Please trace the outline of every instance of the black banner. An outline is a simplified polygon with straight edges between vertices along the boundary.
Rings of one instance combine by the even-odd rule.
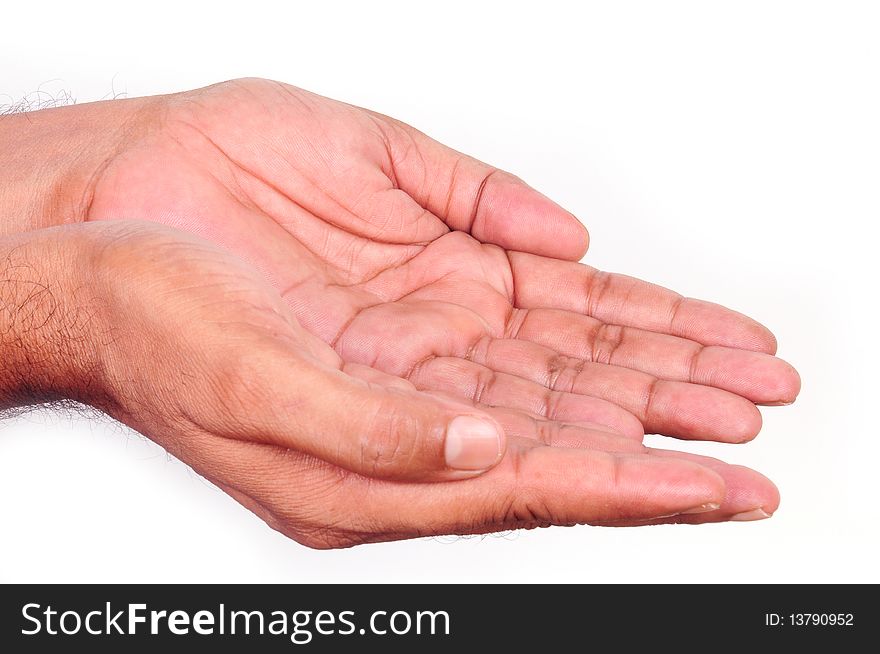
[[[248,585],[186,586],[148,585],[24,586],[0,586],[0,644],[5,652],[52,651],[81,646],[90,652],[119,652],[131,645],[181,652],[205,645],[212,651],[355,651],[361,647],[386,651],[447,651],[451,647],[475,648],[486,643],[513,651],[541,647],[589,649],[672,643],[677,651],[705,651],[707,647],[757,644],[850,646],[879,631],[874,586],[808,585],[769,586],[669,585],[503,585],[497,586],[425,585],[290,585],[264,586]]]

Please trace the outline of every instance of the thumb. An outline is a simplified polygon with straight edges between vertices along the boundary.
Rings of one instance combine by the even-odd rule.
[[[445,146],[412,127],[384,116],[378,116],[390,128],[385,132],[394,161],[395,178],[400,188],[424,208],[445,222],[451,229],[465,231],[481,242],[495,244],[505,249],[527,252],[537,255],[576,261],[583,257],[589,245],[589,235],[586,228],[573,215],[517,177]],[[411,156],[414,147],[419,156]]]
[[[213,424],[203,426],[212,432],[239,439],[271,443],[312,455],[351,471],[371,477],[415,481],[442,481],[474,477],[494,467],[502,458],[506,444],[504,430],[494,419],[470,405],[426,394],[400,384],[387,384],[355,378],[337,369],[324,366],[304,358],[278,355],[262,359],[262,366],[238,374],[249,394],[259,392],[259,405],[251,401],[222,402],[223,407],[250,407]]]
[[[376,477],[429,481],[462,479],[476,476],[494,467],[502,458],[505,448],[505,435],[500,425],[487,415],[469,406],[444,401],[419,392],[391,388],[371,387],[357,399],[362,403],[361,416],[349,421],[337,414],[336,418],[352,447],[345,459],[334,462],[345,467]]]

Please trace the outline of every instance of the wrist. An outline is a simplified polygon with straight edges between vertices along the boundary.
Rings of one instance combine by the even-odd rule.
[[[0,116],[0,148],[4,161],[3,173],[0,177],[0,236],[47,227],[82,222],[87,216],[93,190],[103,170],[126,146],[140,135],[148,123],[149,109],[157,103],[154,97],[83,104],[4,116]]]
[[[0,237],[0,409],[62,399],[96,403],[102,399],[104,385],[101,371],[99,345],[101,335],[107,333],[101,300],[90,285],[93,239],[79,227],[60,227]]]

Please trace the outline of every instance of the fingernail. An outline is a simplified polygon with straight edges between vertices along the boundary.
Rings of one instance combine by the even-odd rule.
[[[756,508],[756,509],[739,513],[734,515],[729,518],[732,521],[752,521],[765,519],[771,517],[771,514],[767,513],[761,508]]]
[[[764,406],[772,407],[781,406],[789,406],[793,404],[796,400],[780,400],[776,401],[761,403]]]
[[[495,425],[482,419],[469,416],[458,416],[449,423],[447,430],[445,444],[445,460],[448,467],[453,469],[477,471],[486,469],[494,465],[498,460],[501,454],[502,444],[502,436]]]
[[[721,505],[717,503],[706,503],[690,509],[685,511],[681,511],[680,514],[694,514],[705,513],[710,511],[717,510]]]

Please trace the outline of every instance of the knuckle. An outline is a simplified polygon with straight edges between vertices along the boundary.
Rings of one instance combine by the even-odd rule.
[[[594,330],[590,337],[591,345],[591,360],[598,363],[611,364],[617,351],[623,343],[625,332],[623,326],[600,323]]]
[[[541,415],[550,420],[555,420],[560,413],[561,404],[565,396],[563,393],[548,389],[545,389],[542,395],[541,403],[539,409]]]
[[[545,386],[555,391],[569,392],[573,392],[576,382],[584,367],[584,361],[580,359],[576,359],[560,354],[556,354],[551,357],[547,363],[547,368],[545,372]]]
[[[485,334],[477,334],[475,338],[471,339],[463,358],[474,362],[483,366],[489,359],[493,344],[493,339],[489,336]]]
[[[470,213],[467,224],[467,231],[472,233],[480,227],[479,222],[483,216],[484,197],[487,186],[493,178],[502,173],[499,169],[490,167],[482,177],[474,193]]]
[[[489,368],[482,367],[475,373],[472,396],[473,401],[479,404],[489,404],[491,399],[493,386],[497,383],[497,375],[495,371]]]
[[[545,375],[545,387],[552,389],[556,389],[562,374],[563,374],[567,367],[566,357],[563,355],[557,354],[548,359]]]
[[[661,387],[662,380],[658,378],[652,378],[645,390],[641,406],[641,410],[636,415],[642,422],[649,422],[654,419],[657,407],[657,399],[658,393]]]
[[[390,407],[386,404],[378,409],[374,418],[370,422],[359,443],[360,468],[372,476],[387,476],[410,466],[416,457],[417,436],[419,432],[418,420],[413,416],[405,414],[397,407]]]
[[[555,514],[551,506],[542,498],[535,494],[524,491],[520,491],[509,494],[501,505],[495,520],[495,526],[502,528],[508,528],[512,527],[528,529],[563,524]]]
[[[510,459],[513,482],[497,494],[493,510],[488,517],[488,526],[494,529],[529,529],[554,525],[568,525],[570,521],[552,501],[552,499],[535,486],[534,481],[528,471],[529,467],[527,461],[532,451],[543,446],[537,445],[535,447],[517,452]]]
[[[612,277],[610,273],[594,269],[591,269],[584,282],[585,286],[584,291],[586,314],[590,316],[595,316],[598,310],[604,303],[605,297],[612,283]]]
[[[530,314],[530,309],[516,307],[515,291],[516,285],[512,280],[511,285],[511,308],[509,316],[507,317],[503,331],[504,337],[510,339],[518,339],[521,332]]]
[[[561,429],[561,422],[535,419],[534,423],[537,440],[545,445],[551,446],[557,443],[560,437]]]
[[[687,356],[687,381],[693,383],[697,383],[709,385],[714,385],[714,370],[710,369],[707,375],[701,375],[701,358],[705,350],[705,345],[698,343]]]

